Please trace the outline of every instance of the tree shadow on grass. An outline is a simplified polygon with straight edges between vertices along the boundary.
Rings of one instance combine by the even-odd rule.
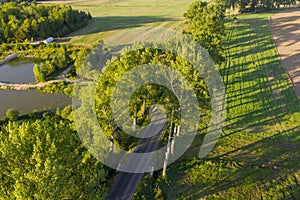
[[[294,174],[300,170],[299,139],[300,130],[299,126],[288,130],[284,133],[280,133],[240,148],[219,156],[217,159],[223,159],[229,156],[233,160],[240,160],[243,165],[234,172],[225,180],[219,183],[209,191],[205,191],[212,194],[221,190],[226,190],[232,187],[239,187],[239,185],[245,185],[255,183],[259,184],[265,193],[272,187],[274,188],[279,185],[284,186],[284,182],[290,175],[293,179]],[[296,181],[290,185],[289,192],[294,195],[298,193],[299,190],[295,190],[297,183]],[[285,193],[286,191],[283,190],[279,192]],[[261,152],[259,153],[252,153],[254,152]],[[265,183],[272,183],[272,185]],[[282,195],[288,195],[287,193]]]
[[[215,179],[207,175],[212,174],[217,174],[216,169],[213,168],[203,172],[206,176],[206,183],[200,184],[189,182],[182,183],[179,179],[184,179],[177,174],[173,174],[173,169],[169,174],[169,180],[174,184],[170,187],[182,188],[182,192],[186,190],[191,194],[188,199],[195,199],[204,198],[213,195],[217,195],[213,197],[222,197],[222,199],[232,199],[227,195],[239,195],[234,198],[241,199],[261,199],[260,196],[275,195],[273,199],[299,199],[300,196],[298,184],[298,176],[300,169],[299,139],[300,127],[298,126],[288,130],[284,133],[279,133],[244,146],[214,157],[202,159],[195,162],[189,163],[177,162],[176,172],[180,171],[191,174],[191,168],[197,169],[195,164],[200,165],[206,162],[218,163],[220,164],[211,166],[219,166],[219,170],[223,175]],[[173,195],[186,195],[183,193],[178,193]],[[166,187],[166,192],[170,189]]]
[[[87,26],[71,34],[70,36],[78,36],[87,34],[91,34],[109,31],[116,30],[118,30],[130,28],[135,28],[143,26],[147,24],[170,21],[176,21],[174,20],[176,19],[151,16],[108,16],[104,17],[95,17],[91,20]]]

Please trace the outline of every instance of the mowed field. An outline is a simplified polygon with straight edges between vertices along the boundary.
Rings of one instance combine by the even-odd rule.
[[[300,8],[296,9],[293,9],[281,12],[272,16],[271,25],[272,34],[274,35],[274,39],[278,49],[282,62],[283,66],[289,75],[293,83],[296,92],[299,99],[300,99]]]
[[[269,26],[269,17],[272,13],[265,14],[251,14],[238,16],[237,22],[229,19],[226,24],[227,30],[226,45],[227,63],[220,67],[226,89],[227,101],[227,118],[223,133],[214,150],[204,159],[196,159],[202,141],[195,141],[193,146],[187,154],[178,161],[170,166],[167,179],[160,179],[153,185],[157,185],[168,199],[300,199],[300,104],[288,76],[280,63],[279,57],[273,41]],[[149,182],[145,182],[141,187],[140,191],[147,192]],[[195,159],[191,158],[192,154]]]
[[[183,15],[186,11],[193,0],[166,0],[162,1],[158,0],[85,0],[87,1],[79,0],[67,0],[65,1],[46,1],[41,3],[46,4],[70,4],[75,9],[82,10],[88,12],[90,12],[93,17],[88,26],[60,40],[63,43],[86,45],[91,45],[96,41],[101,39],[104,40],[125,30],[143,27],[157,27],[165,29],[181,30],[184,25]]]

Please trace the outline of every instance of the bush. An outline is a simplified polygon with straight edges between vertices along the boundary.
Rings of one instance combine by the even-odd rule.
[[[66,106],[61,112],[61,116],[64,120],[65,119],[71,120],[72,118],[72,114],[71,116],[72,112],[72,106],[70,105]]]
[[[19,113],[17,110],[13,109],[8,109],[6,113],[6,118],[10,121],[16,121],[18,119]]]

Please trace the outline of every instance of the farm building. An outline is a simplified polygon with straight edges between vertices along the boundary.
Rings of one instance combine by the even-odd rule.
[[[52,37],[50,37],[43,41],[44,44],[48,44],[54,41],[54,38]]]
[[[41,43],[38,41],[34,42],[32,42],[29,44],[35,45],[39,45]]]

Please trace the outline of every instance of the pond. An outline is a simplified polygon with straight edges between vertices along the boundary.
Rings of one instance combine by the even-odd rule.
[[[36,90],[23,91],[9,90],[0,90],[0,118],[4,117],[7,110],[11,108],[18,110],[21,114],[25,114],[32,111],[37,110],[55,110],[58,108],[62,108],[68,105],[72,105],[72,99],[69,97],[65,95],[59,94],[42,94]]]
[[[12,62],[1,65],[0,66],[0,80],[1,82],[16,83],[25,83],[36,82],[33,72],[34,63],[31,61],[23,61],[17,60],[19,61],[12,61]]]
[[[0,118],[4,117],[7,110],[11,108],[18,110],[21,114],[25,114],[32,111],[37,110],[48,110],[50,109],[55,110],[66,106],[72,104],[71,98],[65,95],[57,94],[42,94],[36,90],[23,91],[9,90],[0,90]],[[0,82],[13,83],[29,83],[36,82],[33,72],[34,63],[31,61],[22,61],[18,60],[0,66]]]

